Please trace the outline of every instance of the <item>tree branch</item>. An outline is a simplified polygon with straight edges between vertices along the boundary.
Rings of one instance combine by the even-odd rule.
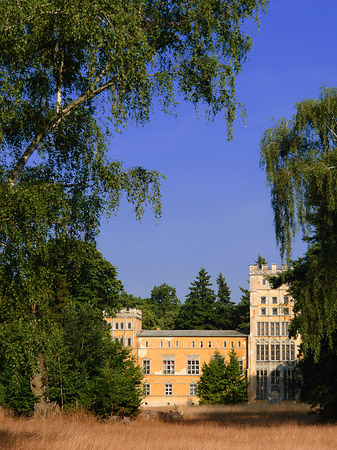
[[[105,68],[91,85],[90,89],[79,97],[74,101],[53,116],[40,132],[35,136],[18,161],[9,178],[9,185],[14,186],[18,179],[27,162],[31,156],[38,147],[45,137],[61,123],[61,121],[82,105],[113,85],[115,81],[111,80],[99,87],[95,88],[99,82],[107,72],[107,68]]]

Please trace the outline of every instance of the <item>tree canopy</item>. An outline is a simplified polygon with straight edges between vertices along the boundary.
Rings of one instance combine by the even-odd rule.
[[[302,349],[304,356],[302,376],[305,380],[306,399],[330,411],[337,409],[335,396],[326,394],[331,391],[330,368],[336,365],[337,297],[337,108],[337,88],[323,88],[318,99],[304,100],[296,105],[296,112],[291,120],[282,119],[271,129],[265,132],[261,145],[261,162],[266,171],[268,183],[271,187],[272,205],[274,212],[276,236],[282,252],[290,255],[293,238],[297,230],[301,229],[310,247],[303,257],[292,263],[292,268],[281,274],[276,283],[288,283],[290,295],[294,298],[294,309],[295,317],[292,323],[292,334],[300,333],[302,340]],[[319,364],[320,375],[316,379],[316,388],[313,384],[313,372],[317,370]]]
[[[230,359],[228,363],[225,362],[225,359],[220,353],[216,351],[208,364],[204,363],[202,367],[202,373],[197,384],[197,394],[200,399],[200,403],[205,404],[237,404],[247,401],[247,382],[242,376],[237,358],[233,349],[230,354]]]
[[[212,286],[210,279],[211,277],[204,268],[201,268],[197,276],[195,281],[191,283],[190,292],[186,297],[185,303],[181,306],[178,318],[177,319],[177,329],[214,329],[215,327],[214,321],[215,305],[216,298],[214,290],[210,287]]]

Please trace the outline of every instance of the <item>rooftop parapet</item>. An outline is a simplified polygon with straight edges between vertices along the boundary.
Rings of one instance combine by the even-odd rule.
[[[268,264],[264,264],[261,268],[257,265],[251,264],[253,265],[249,265],[249,274],[252,275],[263,275],[270,276],[286,270],[289,268],[286,264],[281,264],[280,268],[279,269],[277,264],[271,264],[271,268],[268,267]]]
[[[142,320],[142,311],[138,309],[134,308],[126,309],[128,308],[125,308],[121,309],[117,314],[116,312],[116,317],[119,318],[134,318]]]

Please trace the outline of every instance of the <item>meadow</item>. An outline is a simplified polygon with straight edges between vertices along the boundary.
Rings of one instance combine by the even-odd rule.
[[[158,450],[258,450],[262,449],[279,450],[333,450],[337,449],[337,424],[322,422],[317,415],[308,414],[309,408],[305,405],[265,405],[253,404],[244,406],[231,407],[221,406],[185,406],[178,409],[184,418],[178,423],[167,423],[154,418],[139,417],[130,423],[107,421],[97,421],[93,416],[80,412],[68,414],[62,413],[46,418],[18,419],[0,409],[0,449],[25,450]]]

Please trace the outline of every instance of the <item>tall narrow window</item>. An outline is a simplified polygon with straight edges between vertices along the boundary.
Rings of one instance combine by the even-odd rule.
[[[266,304],[266,297],[264,296],[262,296],[260,300],[261,300],[261,304]]]
[[[204,347],[203,346],[203,341],[200,341],[200,348]]]
[[[277,309],[278,308],[272,308],[272,315],[276,316],[278,312]]]
[[[118,330],[119,328],[119,324],[117,321],[115,324],[115,330]]]
[[[145,347],[149,347],[149,344],[147,340],[145,343]]]
[[[280,336],[280,324],[279,322],[275,322],[275,336]]]
[[[142,364],[143,374],[145,375],[149,375],[150,373],[150,360],[146,359],[147,360],[143,360]]]
[[[261,315],[264,316],[266,315],[266,309],[267,308],[263,307],[261,309]]]
[[[177,340],[175,343],[175,347],[178,348],[179,344],[179,343]]]
[[[193,349],[195,347],[195,343],[196,342],[192,341],[192,345],[191,345]]]
[[[277,297],[272,297],[272,302],[273,304],[277,304]]]
[[[132,326],[131,322],[128,322],[128,329],[131,329],[131,324]]]
[[[256,399],[267,399],[267,370],[257,370],[256,375]]]
[[[145,396],[149,396],[150,394],[150,384],[148,383],[144,383],[143,386],[143,393]]]
[[[122,321],[120,324],[120,329],[123,330],[124,328],[124,324]]]
[[[208,347],[211,348],[212,346],[211,341],[208,342]]]

